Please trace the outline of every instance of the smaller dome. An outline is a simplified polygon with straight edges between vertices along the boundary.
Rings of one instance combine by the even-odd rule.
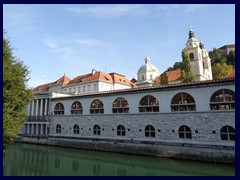
[[[138,71],[138,74],[148,72],[159,72],[159,69],[158,71],[157,67],[150,63],[150,59],[151,58],[147,57],[145,59],[145,64],[140,67]]]

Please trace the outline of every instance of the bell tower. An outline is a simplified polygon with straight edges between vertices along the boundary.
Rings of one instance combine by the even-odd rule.
[[[190,59],[191,67],[192,71],[195,76],[195,80],[198,81],[210,80],[212,79],[211,64],[210,62],[211,60],[208,55],[208,53],[204,47],[203,43],[201,40],[199,44],[198,40],[195,37],[193,29],[191,25],[189,27],[189,37],[186,43],[186,48],[188,55]]]

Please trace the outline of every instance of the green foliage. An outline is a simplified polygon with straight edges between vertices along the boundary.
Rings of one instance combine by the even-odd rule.
[[[224,78],[232,72],[234,71],[234,67],[232,65],[228,65],[225,63],[217,63],[216,65],[212,67],[212,73],[213,79],[219,79]]]
[[[183,67],[183,63],[181,62],[174,62],[176,63],[172,66],[174,67],[170,67],[166,70],[169,71],[178,69],[182,69]]]
[[[168,77],[165,71],[164,74],[163,72],[160,76],[160,80],[161,78],[160,84],[165,85],[169,84],[168,83]]]
[[[183,63],[181,71],[181,76],[182,82],[191,82],[195,81],[195,77],[193,73],[192,72],[191,68],[190,59],[186,51],[186,49],[183,49],[182,52],[182,63]]]
[[[209,56],[211,60],[213,66],[214,65],[218,63],[226,63],[227,59],[225,53],[224,55],[224,50],[214,48],[213,51],[209,51]]]
[[[229,65],[231,65],[235,67],[235,49],[234,51],[230,51],[228,55],[226,56],[227,60],[226,63]]]
[[[26,119],[26,105],[32,100],[33,96],[32,90],[26,88],[26,82],[28,81],[28,77],[29,72],[27,67],[23,65],[23,63],[15,57],[13,55],[9,40],[3,37],[3,141],[4,149],[6,149],[7,145],[14,141],[15,137],[16,137],[20,130],[21,125]]]

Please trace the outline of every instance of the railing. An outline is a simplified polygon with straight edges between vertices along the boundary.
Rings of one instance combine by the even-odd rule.
[[[27,119],[27,121],[34,122],[48,122],[50,118],[49,116],[28,116]]]

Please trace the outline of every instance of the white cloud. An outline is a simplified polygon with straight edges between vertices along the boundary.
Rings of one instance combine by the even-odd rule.
[[[57,47],[57,43],[52,39],[46,38],[48,39],[44,39],[43,41],[46,46],[52,49],[55,49]]]
[[[206,7],[208,5],[204,4],[188,4],[190,5],[185,5],[186,7],[185,8],[185,12],[188,13],[196,10],[200,8]]]
[[[169,16],[173,15],[173,13],[174,15],[176,10],[180,10],[181,12],[181,10],[185,13],[189,13],[196,10],[210,5],[206,4],[162,4],[164,5],[159,5],[155,7],[154,11],[152,13],[154,17],[159,17],[164,15]]]
[[[72,41],[74,42],[81,45],[86,46],[84,45],[88,46],[91,46],[103,44],[105,42],[99,41],[101,40],[91,39],[76,39]]]
[[[100,17],[107,16],[111,17],[112,16],[123,16],[127,15],[142,16],[147,14],[148,12],[145,10],[143,5],[137,4],[119,4],[117,5],[99,5],[91,7],[74,7],[66,8],[65,10],[72,13],[81,14],[92,15]]]

